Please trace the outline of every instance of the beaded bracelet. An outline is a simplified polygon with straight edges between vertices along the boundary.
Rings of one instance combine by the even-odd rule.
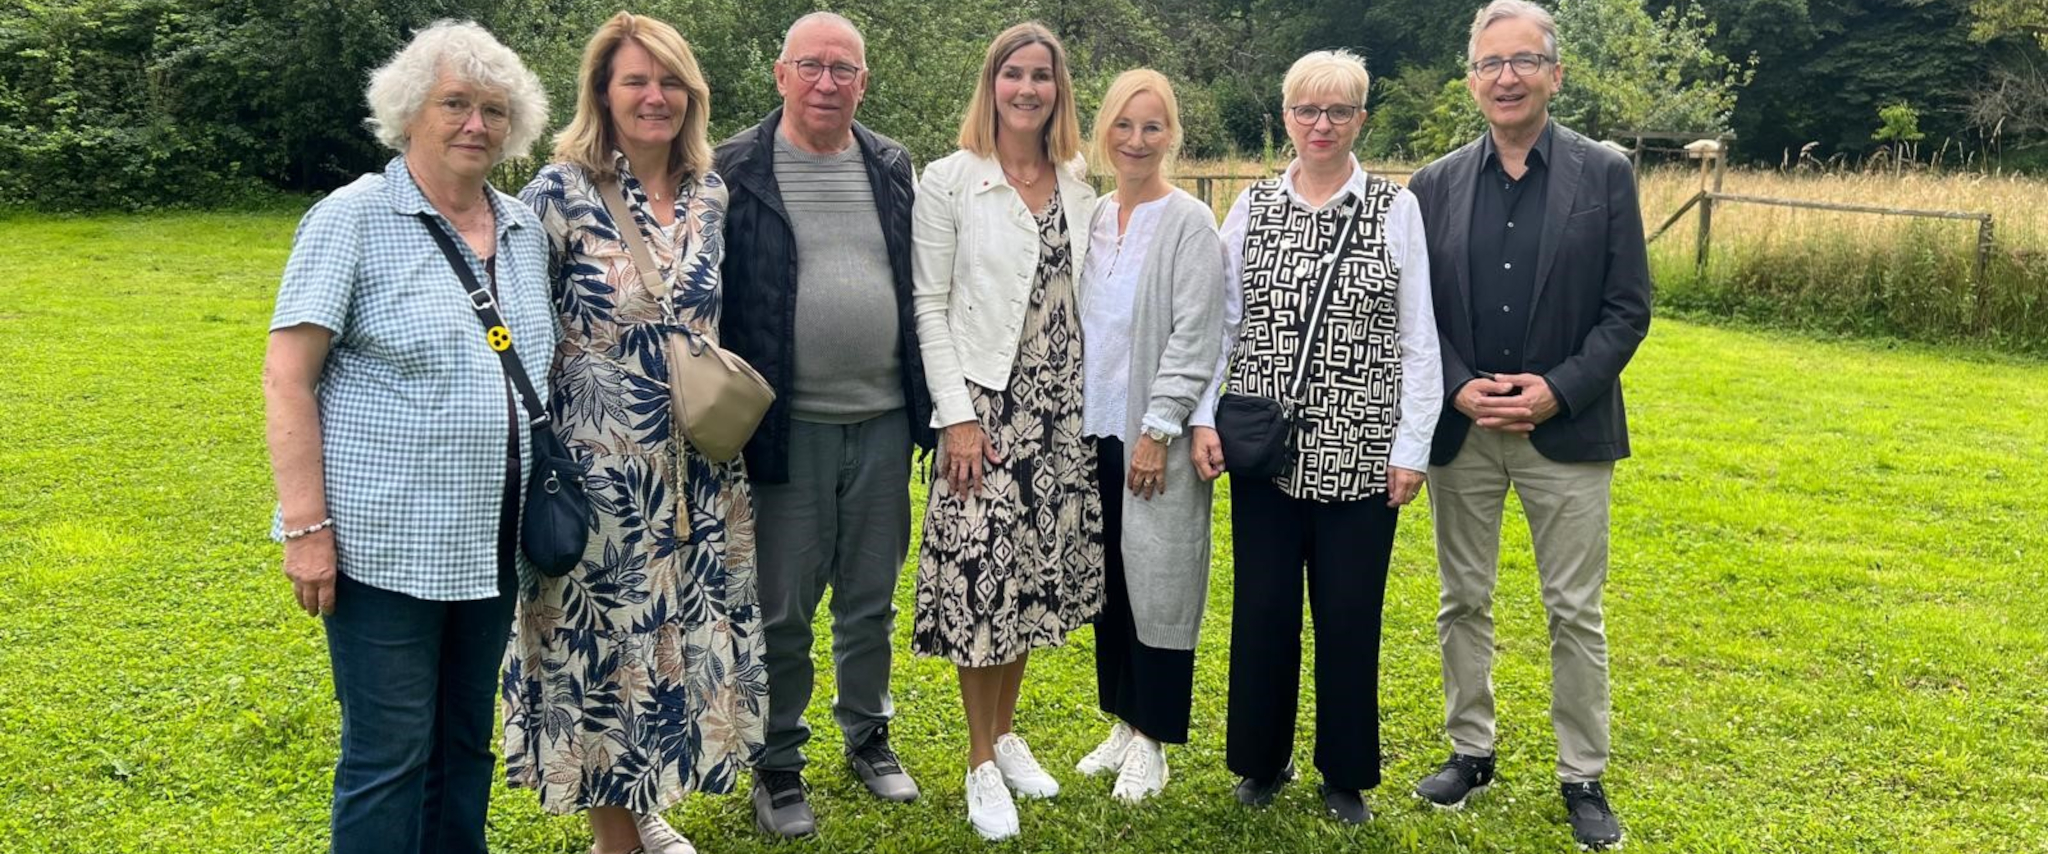
[[[288,541],[297,540],[334,526],[334,520],[331,516],[304,528],[285,531],[281,535],[283,540]]]

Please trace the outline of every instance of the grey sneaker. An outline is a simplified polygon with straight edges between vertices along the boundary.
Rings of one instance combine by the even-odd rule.
[[[873,731],[863,743],[848,752],[847,760],[852,771],[874,795],[884,800],[895,802],[907,802],[915,800],[921,794],[918,785],[902,766],[899,758],[889,745],[888,726],[884,724]]]
[[[813,835],[816,830],[815,817],[807,801],[806,788],[799,772],[756,769],[751,798],[757,828],[764,833],[785,838],[797,838]]]

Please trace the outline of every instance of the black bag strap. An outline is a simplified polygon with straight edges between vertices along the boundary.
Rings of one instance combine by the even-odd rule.
[[[548,416],[540,404],[540,400],[512,344],[510,331],[498,309],[496,299],[489,289],[480,284],[451,237],[432,214],[421,211],[418,215],[425,224],[467,293],[469,303],[485,330],[488,344],[498,355],[504,373],[512,383],[530,418],[530,427],[540,427],[548,421]],[[500,340],[505,346],[497,346]]]
[[[1292,406],[1300,406],[1303,384],[1306,379],[1308,365],[1313,356],[1317,333],[1321,330],[1323,315],[1328,303],[1328,297],[1333,288],[1335,275],[1344,258],[1357,243],[1358,233],[1362,231],[1364,200],[1355,199],[1346,206],[1342,227],[1346,229],[1339,239],[1326,264],[1322,278],[1312,299],[1302,346],[1292,381],[1287,390],[1288,403]]]

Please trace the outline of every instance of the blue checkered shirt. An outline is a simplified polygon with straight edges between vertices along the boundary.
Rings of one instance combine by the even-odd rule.
[[[416,213],[434,213],[400,157],[318,202],[299,223],[277,298],[271,330],[312,323],[334,333],[318,387],[327,510],[333,516],[339,571],[362,584],[429,600],[474,600],[498,595],[498,531],[505,485],[507,430],[515,430],[521,446],[522,483],[530,464],[530,442],[523,407],[515,421],[508,411],[508,381],[460,282]],[[490,190],[498,225],[496,272],[499,305],[524,368],[544,396],[557,334],[548,288],[546,238],[533,211],[515,198]],[[463,241],[456,241],[480,282],[489,282],[484,265]],[[273,520],[272,537],[281,535],[281,517]]]

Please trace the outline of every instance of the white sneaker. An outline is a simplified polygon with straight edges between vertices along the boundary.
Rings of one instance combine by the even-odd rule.
[[[1018,817],[1010,791],[1005,785],[1001,773],[994,762],[985,762],[965,774],[965,789],[969,821],[977,833],[987,841],[998,841],[1017,835],[1019,831]]]
[[[1081,759],[1076,765],[1076,770],[1083,775],[1090,776],[1119,769],[1125,761],[1125,752],[1131,743],[1135,731],[1122,721],[1117,721],[1104,741]]]
[[[1112,795],[1125,803],[1137,803],[1163,790],[1168,778],[1168,769],[1162,744],[1148,737],[1136,736],[1128,747]]]
[[[1018,795],[1035,798],[1051,798],[1059,793],[1059,783],[1045,771],[1035,758],[1024,740],[1013,733],[1007,733],[997,738],[995,745],[996,756],[994,763],[1001,774],[1003,781]]]
[[[697,851],[689,840],[662,819],[659,813],[635,813],[634,818],[643,851],[647,854],[697,854]]]

